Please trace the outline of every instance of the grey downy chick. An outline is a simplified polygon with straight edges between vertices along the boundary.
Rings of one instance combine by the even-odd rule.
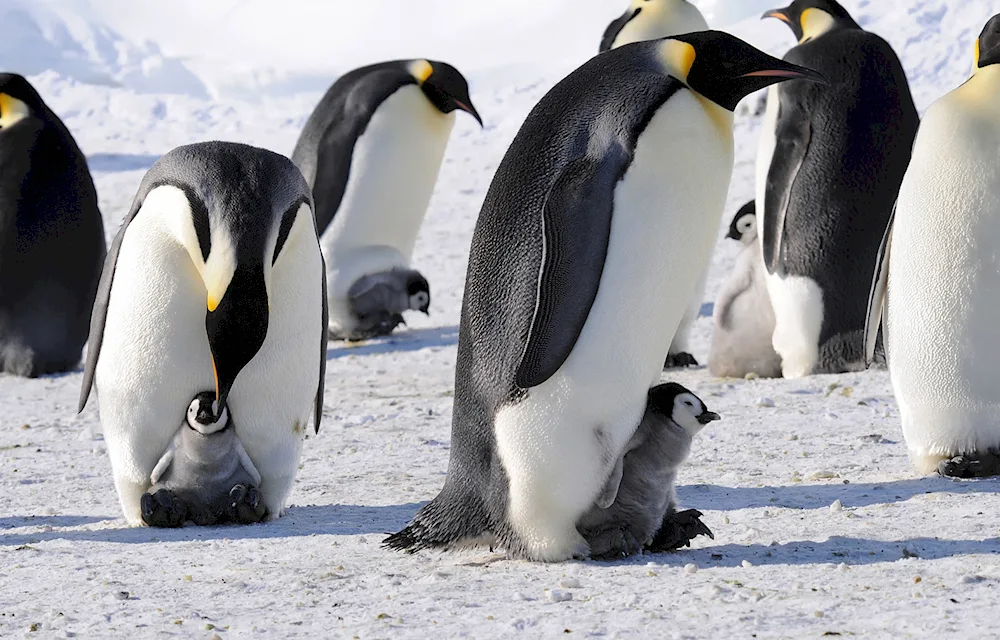
[[[151,486],[141,498],[141,516],[147,525],[161,527],[178,527],[188,520],[203,526],[229,522],[254,523],[262,521],[266,514],[258,489],[261,477],[237,436],[228,407],[216,419],[215,393],[203,392],[197,395],[188,407],[185,420],[181,425],[171,445],[151,473]]]
[[[348,291],[351,310],[358,319],[358,325],[347,335],[334,335],[334,339],[360,340],[389,335],[400,324],[405,324],[402,313],[410,309],[429,315],[430,297],[429,283],[417,270],[396,268],[388,271],[366,275],[354,283]]]
[[[673,550],[686,545],[697,535],[707,535],[715,539],[710,530],[700,521],[701,513],[696,511],[676,512],[677,502],[674,486],[678,469],[689,456],[694,436],[706,425],[721,418],[718,414],[709,411],[702,401],[687,389],[676,383],[665,383],[650,389],[647,398],[647,407],[641,422],[592,508],[578,522],[577,528],[590,545],[592,558],[611,559],[632,555],[647,550],[655,552]]]

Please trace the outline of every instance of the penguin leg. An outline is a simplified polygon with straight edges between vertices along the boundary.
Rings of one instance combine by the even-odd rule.
[[[941,462],[938,467],[938,472],[942,477],[963,478],[980,478],[991,477],[1000,475],[1000,451],[990,450],[982,453],[978,452],[955,457]]]
[[[647,549],[654,553],[667,552],[690,546],[690,542],[700,535],[705,535],[714,540],[714,533],[701,521],[702,513],[696,510],[689,510],[681,512],[676,512],[671,509],[665,517],[660,529],[655,536],[653,541]]]
[[[144,493],[140,500],[142,519],[148,526],[171,528],[181,527],[186,519],[187,515],[187,508],[184,502],[170,491],[166,489],[161,489],[153,493]]]
[[[230,506],[228,512],[229,520],[240,524],[256,524],[262,522],[266,516],[266,509],[257,487],[239,484],[234,486],[230,492]]]
[[[616,560],[634,555],[643,552],[643,543],[637,539],[627,524],[617,523],[608,527],[587,532],[586,538],[591,548],[591,558],[595,560],[606,561]]]
[[[399,324],[406,324],[402,315],[398,313],[381,312],[377,314],[370,315],[359,319],[359,324],[349,332],[340,333],[331,331],[329,335],[331,339],[356,342],[390,335]]]

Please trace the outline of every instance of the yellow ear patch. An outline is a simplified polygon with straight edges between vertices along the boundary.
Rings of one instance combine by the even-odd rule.
[[[11,126],[20,120],[30,115],[30,111],[25,103],[5,93],[0,93],[0,128],[6,128]]]
[[[412,76],[416,79],[418,83],[422,85],[433,73],[433,66],[426,60],[415,60],[408,65],[408,70]]]
[[[974,74],[980,69],[979,64],[981,56],[981,49],[980,40],[978,37],[975,42],[974,51],[974,62],[973,69],[972,73]]]
[[[667,72],[682,82],[687,83],[687,79],[697,56],[696,50],[691,44],[677,40],[668,39],[661,44],[659,50],[661,60]]]
[[[808,8],[802,12],[800,19],[803,35],[799,43],[819,37],[831,29],[834,25],[835,21],[833,16],[823,10],[815,8]]]

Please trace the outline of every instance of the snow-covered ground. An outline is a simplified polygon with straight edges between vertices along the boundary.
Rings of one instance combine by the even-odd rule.
[[[438,56],[468,71],[485,129],[460,116],[414,260],[435,288],[431,318],[412,317],[410,328],[387,340],[330,349],[323,432],[308,439],[287,517],[266,525],[240,528],[128,529],[123,526],[94,402],[76,417],[79,372],[36,380],[0,379],[0,637],[530,637],[817,637],[825,635],[995,638],[995,601],[1000,590],[1000,483],[919,478],[909,466],[887,375],[875,372],[788,381],[717,380],[703,368],[667,376],[693,388],[724,420],[704,431],[680,477],[682,505],[702,510],[716,540],[699,538],[690,550],[614,563],[576,562],[546,566],[498,559],[488,551],[407,555],[381,549],[383,535],[398,529],[441,488],[448,459],[454,363],[462,288],[472,227],[494,170],[529,109],[564,74],[594,52],[606,21],[621,12],[620,1],[464,3],[443,0],[311,3],[295,0],[279,3],[242,1],[143,3],[121,0],[0,0],[0,67],[25,70],[48,103],[62,116],[91,160],[109,236],[116,231],[144,172],[160,154],[179,144],[208,139],[240,140],[290,154],[303,121],[334,74],[355,64],[397,55]],[[968,76],[974,38],[1000,6],[1000,0],[855,0],[845,3],[863,25],[889,39],[903,58],[920,110]],[[742,108],[736,124],[737,162],[725,219],[751,196],[759,121]],[[794,44],[787,28],[750,18],[731,30],[773,53]],[[721,231],[705,302],[713,300],[732,266],[738,248]],[[755,16],[763,7],[739,0],[715,8],[725,19]],[[712,321],[706,316],[696,326],[695,356],[706,360]]]

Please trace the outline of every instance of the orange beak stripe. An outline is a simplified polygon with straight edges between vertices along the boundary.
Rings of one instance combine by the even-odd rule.
[[[767,13],[765,17],[771,17],[776,18],[785,22],[788,24],[792,24],[792,20],[788,16],[783,13],[776,11]]]
[[[216,401],[218,403],[220,399],[219,392],[219,381],[215,362],[213,354],[212,359],[212,363],[213,375],[215,383],[215,387]]]

